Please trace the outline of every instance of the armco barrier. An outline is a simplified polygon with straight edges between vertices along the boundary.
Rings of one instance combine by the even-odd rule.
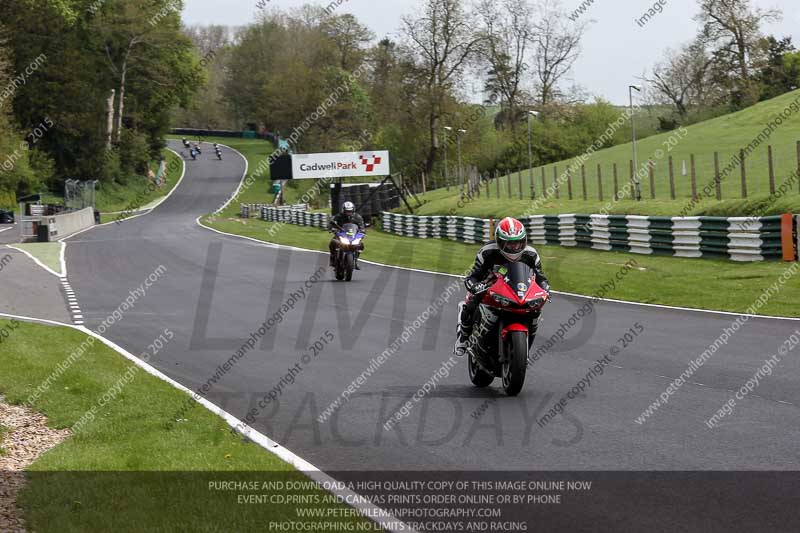
[[[536,215],[523,220],[529,233],[531,243],[590,248],[602,250],[696,258],[722,258],[737,261],[779,260],[785,256],[786,238],[782,239],[781,216],[737,218],[713,217],[649,217],[643,216],[566,214],[562,215]],[[382,219],[384,231],[410,237],[425,238],[443,238],[472,243],[484,242],[490,239],[491,220],[449,216],[412,216],[383,212]]]
[[[40,226],[47,226],[47,242],[51,242],[57,240],[93,226],[95,223],[94,209],[89,207],[79,211],[58,215],[41,217]]]
[[[490,221],[476,218],[451,216],[424,216],[402,215],[386,212],[382,212],[381,218],[384,231],[408,237],[425,238],[441,238],[470,243],[481,243],[490,239]]]
[[[278,222],[327,229],[330,216],[325,213],[313,213],[287,208],[263,207],[261,211],[261,219],[270,222]]]

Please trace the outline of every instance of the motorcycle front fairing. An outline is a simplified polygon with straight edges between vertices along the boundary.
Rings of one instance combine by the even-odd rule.
[[[547,293],[536,283],[534,270],[530,266],[519,262],[497,267],[494,272],[496,277],[495,281],[486,294],[482,303],[496,315],[497,319],[492,325],[496,326],[497,352],[499,356],[499,363],[503,363],[506,357],[504,342],[509,334],[514,331],[524,332],[529,338],[529,347],[533,341],[531,327],[539,316],[547,298]]]
[[[364,248],[362,241],[366,234],[358,230],[358,226],[354,224],[345,224],[340,230],[336,232],[337,245],[339,249],[344,252],[351,252],[360,251]]]

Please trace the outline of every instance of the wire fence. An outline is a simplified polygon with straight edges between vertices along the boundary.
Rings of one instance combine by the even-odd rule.
[[[425,190],[446,188],[460,192],[462,180],[464,193],[472,198],[530,199],[542,196],[568,200],[614,200],[625,187],[638,181],[642,200],[672,200],[698,198],[710,191],[710,198],[719,200],[746,199],[756,196],[774,195],[778,190],[800,192],[800,140],[793,146],[762,145],[754,150],[722,151],[701,154],[685,153],[664,156],[659,159],[645,159],[639,162],[639,171],[635,172],[633,160],[607,161],[592,161],[582,164],[574,160],[501,174],[496,172],[479,174],[475,168],[464,169],[461,179],[455,170],[447,179],[442,175],[425,180]],[[417,185],[414,190],[421,192],[424,187]],[[635,190],[635,185],[627,189]]]

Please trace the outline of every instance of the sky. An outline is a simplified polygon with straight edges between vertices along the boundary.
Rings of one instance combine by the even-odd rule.
[[[692,39],[697,32],[698,25],[692,18],[697,12],[697,0],[660,0],[662,11],[642,26],[636,23],[658,0],[561,0],[566,11],[571,12],[584,4],[590,4],[578,21],[592,21],[582,42],[582,54],[575,64],[571,75],[572,81],[591,95],[599,96],[616,104],[628,104],[628,85],[638,83],[638,79],[660,59],[668,48],[676,48]],[[387,37],[398,38],[402,15],[413,15],[422,4],[422,0],[343,0],[337,12],[351,13],[375,32],[378,38]],[[219,0],[185,0],[186,8],[182,17],[187,24],[215,24],[239,26],[253,22],[260,10],[256,5],[264,0],[224,0],[224,8]],[[783,21],[764,27],[764,32],[780,36],[792,36],[796,46],[800,48],[800,11],[797,7],[797,0],[751,0],[752,5],[763,8],[780,8],[783,12]],[[293,0],[266,0],[268,5],[289,10],[307,4],[327,5],[331,1]],[[481,94],[480,80],[473,77],[465,89],[466,94]]]

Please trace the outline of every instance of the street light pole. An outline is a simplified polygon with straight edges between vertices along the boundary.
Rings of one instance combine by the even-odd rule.
[[[535,190],[533,174],[532,144],[531,116],[536,117],[540,114],[536,111],[532,111],[532,110],[528,112],[528,149],[529,169],[529,173],[531,188],[531,199],[535,199]]]
[[[467,133],[467,131],[463,129],[457,130],[458,150],[458,172],[461,190],[461,199],[463,200],[465,197],[465,187],[462,168],[461,155],[461,143],[462,135]]]
[[[639,172],[637,144],[633,100],[633,89],[641,93],[641,87],[636,85],[629,85],[630,114],[632,129],[632,145],[633,151],[634,173],[635,199],[641,202],[641,187],[638,172]]]
[[[445,178],[447,191],[451,190],[450,189],[450,185],[448,168],[447,147],[447,132],[452,131],[452,127],[444,126],[444,151],[445,173]]]

